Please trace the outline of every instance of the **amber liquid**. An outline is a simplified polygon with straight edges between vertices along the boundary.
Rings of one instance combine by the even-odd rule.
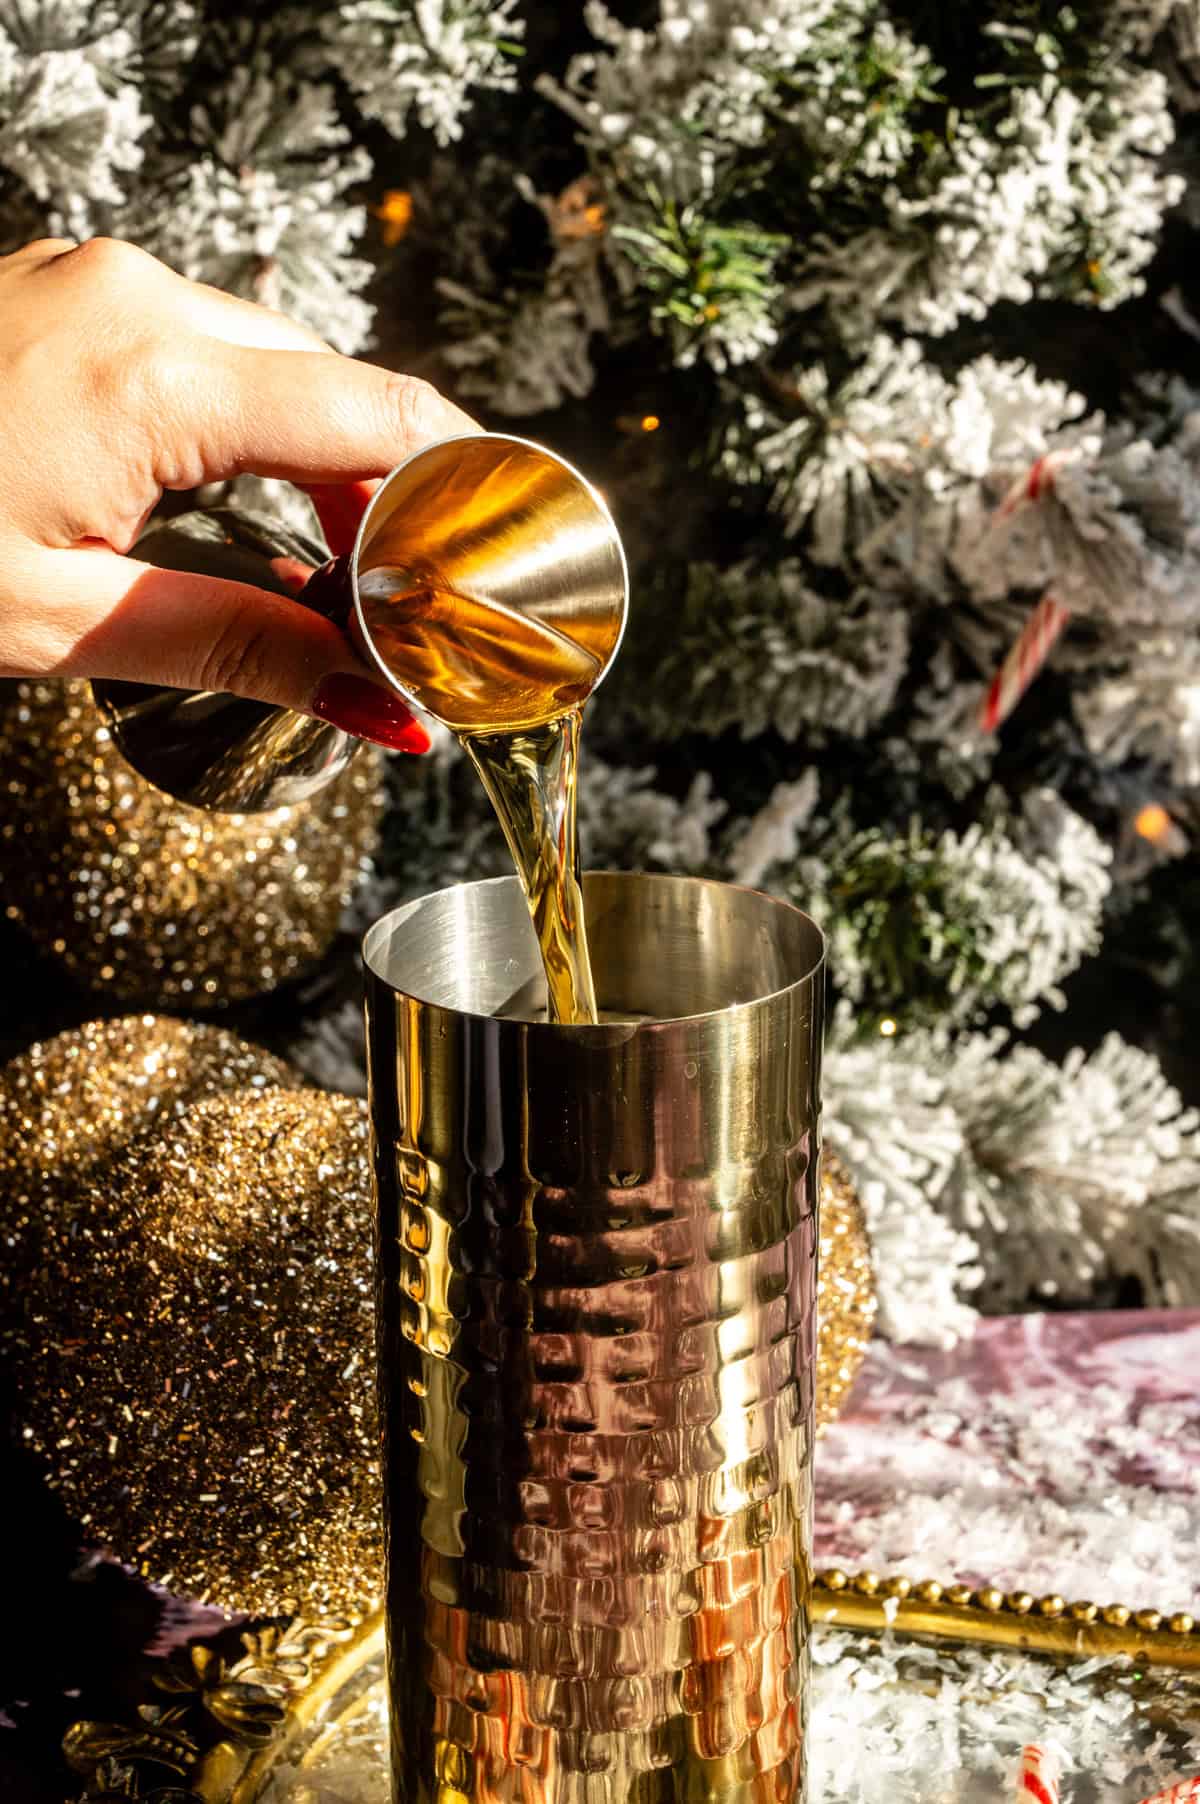
[[[494,805],[526,894],[546,976],[550,1020],[573,1024],[593,1022],[598,1018],[587,946],[578,863],[576,812],[578,754],[582,709],[577,707],[558,718],[514,733],[459,736]]]
[[[491,799],[525,891],[546,974],[550,1019],[570,1025],[597,1021],[578,869],[577,812],[578,754],[583,703],[597,679],[599,658],[548,623],[420,581],[416,572],[383,567],[360,579],[360,593],[379,653],[397,677],[427,709],[456,733]]]

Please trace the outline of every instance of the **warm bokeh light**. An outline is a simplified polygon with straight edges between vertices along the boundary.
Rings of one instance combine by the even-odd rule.
[[[880,1023],[879,1028],[880,1034],[885,1037],[893,1037],[897,1033],[898,1025],[894,1019],[890,1018],[884,1018]]]
[[[607,223],[606,208],[594,179],[590,175],[578,178],[567,186],[554,200],[544,199],[542,203],[551,231],[560,242],[570,242],[599,237],[605,232]]]
[[[661,422],[659,416],[651,413],[643,416],[640,423],[643,431],[648,433],[653,432],[659,429]]]
[[[384,193],[381,203],[370,210],[382,223],[382,235],[385,246],[391,247],[400,242],[407,232],[412,217],[413,203],[411,193],[403,190],[389,190]]]
[[[1172,825],[1171,817],[1163,806],[1157,803],[1148,803],[1139,810],[1134,822],[1134,828],[1138,835],[1153,843],[1161,843],[1171,833]]]

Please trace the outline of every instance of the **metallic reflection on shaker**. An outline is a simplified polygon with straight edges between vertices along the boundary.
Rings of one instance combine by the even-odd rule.
[[[387,1484],[388,1599],[395,1797],[407,1804],[787,1803],[804,1795],[822,942],[807,916],[759,894],[684,878],[592,875],[584,883],[595,976],[607,1023],[578,1029],[496,1016],[514,995],[537,997],[537,950],[516,880],[468,885],[407,905],[374,926],[365,943],[377,1203],[377,1276]]]

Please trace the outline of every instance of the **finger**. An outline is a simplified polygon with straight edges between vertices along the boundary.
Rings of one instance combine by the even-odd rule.
[[[180,318],[210,338],[247,349],[299,350],[333,356],[333,349],[314,332],[289,317],[197,281],[181,283]],[[302,485],[311,496],[328,545],[335,556],[351,551],[361,519],[377,484],[369,482],[337,485]]]
[[[50,239],[37,241],[18,255],[46,265],[56,265],[55,276],[87,288],[93,299],[102,292],[115,293],[128,310],[128,295],[133,291],[146,309],[170,321],[172,345],[181,346],[188,331],[213,339],[250,348],[292,350],[333,355],[331,348],[314,332],[284,314],[182,276],[148,252],[124,239],[92,238],[81,243]]]
[[[42,671],[230,693],[312,714],[359,736],[405,751],[428,750],[429,738],[395,692],[369,679],[346,638],[332,623],[292,600],[247,585],[192,573],[168,571],[99,548],[44,552],[35,560],[38,580],[55,599],[56,656],[38,663]],[[22,593],[39,592],[21,583]]]
[[[17,250],[6,255],[4,261],[14,265],[28,264],[32,266],[51,262],[66,253],[77,248],[77,241],[63,238],[43,238],[28,242]]]
[[[337,355],[318,335],[291,318],[202,283],[186,282],[180,308],[188,323],[211,338],[247,349],[303,350],[324,355]],[[362,516],[377,485],[374,481],[336,485],[302,484],[312,499],[327,542],[334,555],[344,555],[352,549]]]
[[[252,349],[298,350],[317,354],[336,355],[328,344],[306,326],[288,316],[261,305],[227,293],[210,285],[180,278],[178,318],[199,332],[219,341]]]
[[[194,361],[171,368],[179,389],[169,400],[167,430],[174,442],[164,445],[164,463],[178,467],[199,455],[206,481],[222,480],[243,472],[319,485],[382,477],[413,451],[431,442],[480,431],[476,423],[424,381],[338,355],[220,345],[200,368]]]

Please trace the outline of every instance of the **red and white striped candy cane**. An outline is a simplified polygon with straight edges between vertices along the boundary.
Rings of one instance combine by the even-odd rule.
[[[1044,664],[1070,617],[1070,610],[1050,594],[1046,594],[1034,609],[989,687],[980,708],[978,722],[981,732],[994,732],[1013,710]]]
[[[1059,1804],[1060,1791],[1061,1761],[1054,1746],[1031,1744],[1023,1749],[1016,1791],[1017,1804]]]
[[[1200,1800],[1200,1775],[1187,1780],[1182,1780],[1142,1801],[1142,1804],[1187,1804],[1187,1801]]]
[[[992,681],[977,716],[981,732],[994,732],[1017,704],[1038,673],[1069,620],[1069,611],[1049,594],[1036,607],[1000,669]],[[1017,479],[991,517],[992,530],[1025,505],[1035,504],[1053,489],[1059,469],[1078,454],[1073,446],[1044,453]]]
[[[1074,448],[1066,448],[1049,452],[1038,458],[1024,474],[1015,481],[993,514],[991,523],[993,527],[1009,517],[1023,505],[1036,502],[1054,486],[1058,470],[1076,455]]]

